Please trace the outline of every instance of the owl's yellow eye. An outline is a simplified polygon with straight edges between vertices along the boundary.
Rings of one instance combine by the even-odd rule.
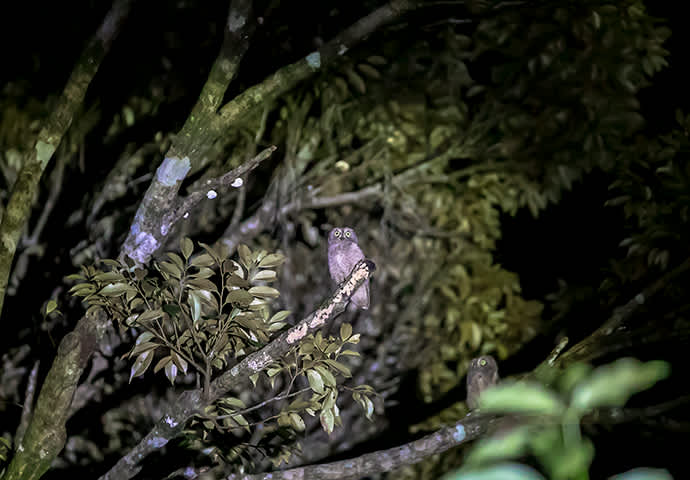
[[[340,230],[336,230],[334,233],[335,238],[336,237],[340,237],[341,233]]]
[[[485,366],[487,365],[487,361],[485,359],[481,359],[479,363],[480,363],[481,366]]]
[[[351,236],[351,232],[350,231],[346,231],[345,234],[345,236],[349,238]]]

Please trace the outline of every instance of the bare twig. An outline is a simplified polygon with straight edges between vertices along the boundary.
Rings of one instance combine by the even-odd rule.
[[[40,361],[37,360],[34,364],[29,376],[27,384],[20,422],[15,434],[14,441],[15,446],[17,446],[21,443],[32,416],[33,408],[33,402],[36,389],[37,378]]]
[[[171,217],[172,222],[164,224],[169,228],[185,214],[205,198],[215,198],[216,193],[215,189],[225,188],[232,186],[239,188],[243,186],[244,182],[242,177],[253,170],[262,162],[268,158],[278,147],[272,146],[265,149],[253,158],[220,177],[209,179],[204,183],[204,187],[189,193],[169,215]]]
[[[551,364],[557,368],[563,368],[567,365],[580,361],[588,361],[593,353],[597,351],[597,347],[605,342],[621,329],[639,307],[666,287],[676,277],[690,269],[690,257],[680,265],[657,280],[622,306],[617,308],[608,320],[589,336],[568,350]]]

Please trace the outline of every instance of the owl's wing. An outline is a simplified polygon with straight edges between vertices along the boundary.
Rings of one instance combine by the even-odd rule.
[[[369,294],[369,280],[367,279],[354,293],[351,298],[352,303],[353,303],[360,308],[364,309],[368,309],[370,301]]]

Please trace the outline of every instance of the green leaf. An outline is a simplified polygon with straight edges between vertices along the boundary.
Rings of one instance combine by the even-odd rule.
[[[182,253],[186,260],[190,257],[193,252],[194,246],[192,240],[186,237],[183,237],[180,242],[180,248]]]
[[[467,466],[478,466],[482,464],[496,463],[502,460],[509,460],[516,459],[527,454],[532,429],[528,425],[514,428],[505,434],[497,434],[483,438],[473,446],[465,460]]]
[[[328,369],[321,365],[317,365],[313,368],[321,375],[326,386],[334,387],[337,385],[337,381],[333,375]]]
[[[276,298],[281,294],[278,290],[274,288],[266,286],[256,286],[249,289],[248,292],[255,297],[264,298]]]
[[[320,373],[312,369],[310,369],[306,372],[308,380],[310,386],[313,391],[319,394],[323,394],[325,390],[324,389],[324,383]]]
[[[190,307],[191,316],[192,316],[193,323],[197,323],[201,316],[201,300],[196,292],[191,291],[189,294],[188,299],[188,303]]]
[[[544,477],[531,467],[516,463],[504,463],[498,465],[490,466],[485,468],[468,470],[464,468],[443,476],[441,480],[544,480]]]
[[[344,376],[349,379],[352,376],[349,368],[343,364],[337,361],[330,359],[324,359],[323,361],[332,368],[338,371]]]
[[[128,284],[124,283],[116,283],[107,285],[100,290],[98,294],[105,296],[112,297],[123,295],[130,288],[131,288]]]
[[[285,256],[277,253],[273,253],[265,256],[259,263],[259,268],[273,268],[281,265],[285,260]]]
[[[609,477],[609,480],[673,480],[671,475],[666,469],[660,469],[644,467],[639,467],[620,474]]]
[[[276,280],[277,276],[275,270],[258,270],[251,276],[251,281],[263,281],[270,282]]]
[[[352,325],[348,323],[342,323],[340,329],[340,337],[343,342],[347,341],[350,337],[352,334],[353,328],[352,330]]]
[[[562,449],[551,449],[550,454],[558,453],[549,463],[549,469],[551,476],[554,480],[567,480],[575,478],[584,478],[589,470],[594,456],[594,446],[587,438],[583,438],[579,443],[570,443]]]
[[[249,305],[253,300],[253,296],[245,290],[241,289],[237,289],[229,292],[226,297],[226,303],[236,304],[241,307],[245,307]]]
[[[166,252],[166,254],[177,267],[182,271],[184,270],[184,265],[185,263],[180,256],[175,253],[171,252]]]
[[[136,322],[141,324],[145,324],[163,316],[163,311],[160,309],[155,309],[151,310],[148,310],[142,313],[136,318]]]
[[[222,259],[220,253],[215,249],[213,247],[202,242],[199,242],[199,245],[210,255],[213,260],[215,264],[219,265],[222,263]],[[206,265],[204,266],[208,266],[210,265]]]
[[[565,405],[554,394],[538,384],[522,382],[520,383],[508,383],[495,386],[484,391],[479,398],[479,407],[483,412],[506,413],[532,413],[548,415],[562,415],[565,410]]]
[[[240,244],[237,249],[239,254],[242,265],[248,270],[249,270],[253,262],[251,257],[252,253],[248,246],[244,244]]]
[[[57,302],[54,300],[52,299],[47,302],[45,309],[45,314],[48,315],[52,312],[57,308]]]
[[[219,401],[220,404],[225,405],[234,409],[242,409],[246,408],[246,406],[244,402],[240,399],[235,397],[225,397],[220,400]]]
[[[290,422],[293,427],[298,431],[304,431],[306,427],[304,421],[301,417],[300,415],[295,412],[290,412],[289,415]]]
[[[335,419],[334,412],[330,409],[321,412],[320,417],[320,421],[324,431],[330,435],[333,431]]]
[[[287,310],[283,310],[276,313],[272,316],[268,322],[270,324],[272,324],[278,322],[283,322],[291,313],[291,311]]]
[[[173,385],[174,385],[177,374],[178,369],[175,363],[171,362],[165,366],[165,374],[168,379],[171,383]]]
[[[176,279],[180,279],[182,276],[182,269],[173,263],[164,261],[158,263],[159,269],[164,272]]]
[[[581,411],[585,411],[599,406],[623,406],[632,395],[649,388],[659,381],[669,376],[670,372],[670,365],[663,361],[652,361],[643,363],[633,358],[623,358],[612,363],[596,368],[589,377],[576,386],[572,395],[571,405]]]
[[[168,355],[160,359],[155,366],[153,371],[156,373],[168,364],[173,362],[172,361],[172,357]]]
[[[214,259],[208,253],[204,253],[196,256],[190,261],[190,265],[196,267],[209,267],[214,265],[215,263]]]
[[[131,368],[131,371],[129,381],[131,383],[132,378],[137,377],[143,375],[150,365],[152,361],[154,355],[152,350],[148,350],[138,356]]]

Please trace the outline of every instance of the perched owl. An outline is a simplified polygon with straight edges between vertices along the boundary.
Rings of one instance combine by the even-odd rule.
[[[467,404],[470,410],[474,410],[478,405],[478,400],[481,393],[488,388],[496,384],[499,380],[497,363],[491,355],[486,355],[472,359],[468,370],[467,379]]]
[[[335,228],[330,231],[328,237],[328,263],[330,275],[335,282],[339,284],[347,278],[357,263],[365,257],[358,244],[358,240],[355,232],[352,228],[346,227],[341,228]],[[358,307],[364,309],[368,309],[369,305],[369,282],[367,279],[355,292],[351,298],[352,303]]]

